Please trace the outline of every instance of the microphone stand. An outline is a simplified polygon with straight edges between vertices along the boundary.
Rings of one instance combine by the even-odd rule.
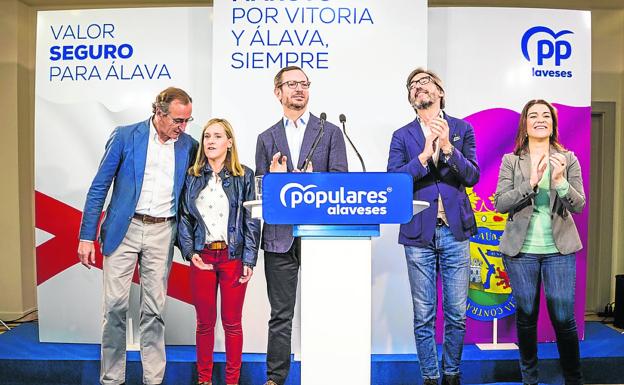
[[[343,132],[348,141],[358,157],[360,161],[362,166],[363,172],[366,172],[366,169],[365,164],[362,157],[349,137],[346,132],[345,121],[346,123],[346,118],[344,114],[341,114],[339,118],[341,123],[342,123]]]
[[[306,157],[301,171],[304,172],[306,171],[308,167],[311,162],[311,158],[322,137],[324,133],[324,126],[326,114],[322,112],[320,119],[320,128],[319,132],[316,137],[310,150]]]

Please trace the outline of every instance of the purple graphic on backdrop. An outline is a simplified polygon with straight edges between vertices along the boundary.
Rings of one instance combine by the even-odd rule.
[[[496,187],[500,165],[504,154],[512,152],[520,114],[512,110],[497,108],[478,112],[465,118],[475,129],[478,158],[481,174],[479,183],[472,189],[471,200],[481,232],[496,234],[503,228],[506,216],[495,212],[492,200]],[[559,139],[565,148],[575,153],[581,167],[586,198],[589,203],[589,187],[591,128],[591,107],[575,107],[558,104],[553,104],[558,111],[559,123]],[[574,216],[584,248],[577,253],[577,275],[575,312],[580,337],[584,339],[584,315],[589,208],[587,204],[582,213]],[[492,322],[479,320],[468,317],[465,343],[492,342]],[[555,341],[555,335],[548,317],[545,298],[542,291],[538,324],[538,341]],[[498,319],[498,334],[499,342],[516,342],[515,323],[515,316]],[[480,245],[474,236],[471,243],[471,254],[480,253],[477,249],[486,250],[489,262],[496,266],[500,256],[490,245],[492,241],[484,241]],[[498,296],[504,298],[505,271],[500,271],[498,277],[492,277],[492,286],[498,284],[499,288]],[[443,319],[440,302],[438,304],[438,315],[436,323],[436,341],[442,342]]]

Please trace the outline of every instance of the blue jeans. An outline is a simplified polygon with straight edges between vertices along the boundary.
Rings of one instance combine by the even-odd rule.
[[[437,305],[437,288],[436,283],[438,266],[441,275],[443,292],[444,330],[443,355],[442,365],[443,373],[447,375],[458,375],[460,367],[465,331],[467,298],[469,283],[470,266],[469,241],[457,241],[447,226],[437,226],[432,242],[426,247],[405,246],[405,251],[413,304],[414,320],[414,331],[422,378],[427,379],[438,379],[439,375],[435,337],[435,325]]]
[[[556,334],[558,351],[560,356],[560,361],[566,385],[583,383],[580,365],[580,356],[577,329],[574,313],[576,270],[576,259],[574,254],[562,255],[558,253],[552,254],[537,254],[521,253],[514,257],[504,256],[504,262],[506,270],[509,276],[514,297],[517,303],[517,309],[516,320],[522,378],[525,384],[538,384],[537,351],[537,326],[540,297],[540,284],[543,284],[549,315]]]

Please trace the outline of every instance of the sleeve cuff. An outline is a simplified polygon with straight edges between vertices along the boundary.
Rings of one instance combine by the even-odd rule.
[[[570,185],[568,181],[566,180],[563,181],[563,182],[556,186],[555,187],[556,190],[559,197],[561,198],[567,195],[569,190]]]
[[[191,261],[194,254],[199,254],[201,253],[196,251],[192,251],[186,254],[182,254],[184,255],[184,259],[188,261]]]

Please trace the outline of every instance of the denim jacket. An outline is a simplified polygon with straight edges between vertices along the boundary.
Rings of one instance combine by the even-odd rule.
[[[219,174],[222,181],[222,186],[229,202],[228,233],[227,241],[229,254],[229,259],[237,259],[241,258],[244,265],[252,267],[256,265],[260,235],[260,220],[252,219],[248,210],[243,207],[243,202],[255,199],[254,182],[254,172],[247,167],[243,166],[245,172],[243,176],[234,176],[224,167]],[[182,196],[180,211],[181,215],[178,224],[178,242],[183,257],[189,261],[194,253],[199,253],[204,249],[206,234],[206,226],[196,205],[196,200],[200,193],[207,185],[213,173],[208,163],[203,169],[200,176],[187,175]]]

